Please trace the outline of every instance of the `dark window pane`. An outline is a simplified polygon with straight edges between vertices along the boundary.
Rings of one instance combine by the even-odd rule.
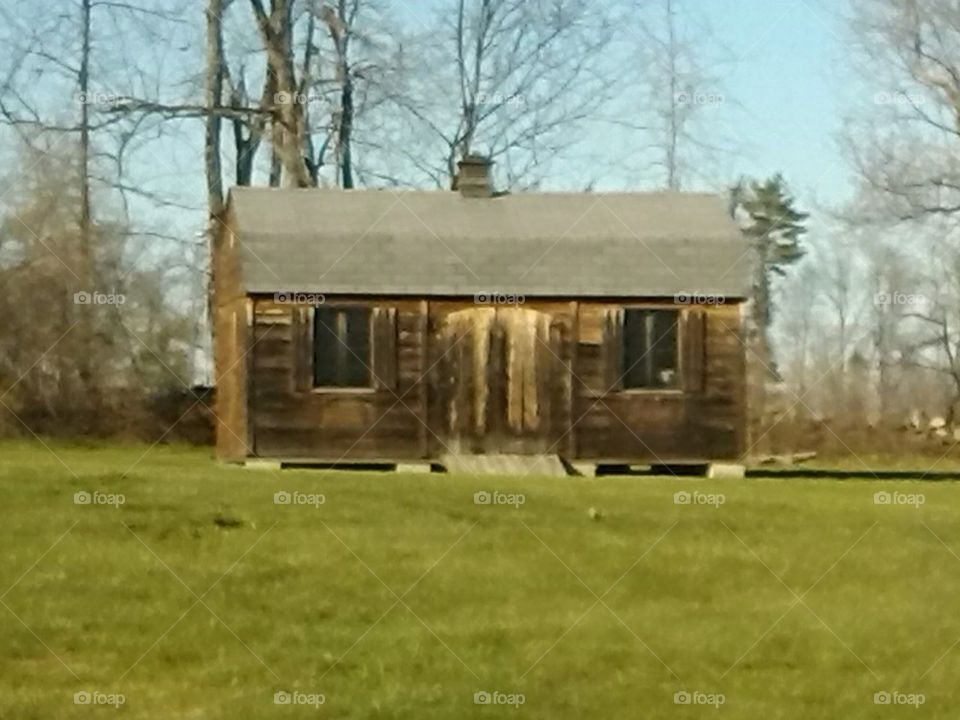
[[[678,356],[678,313],[674,311],[627,309],[624,314],[623,335],[623,386],[627,389],[660,389],[677,387],[678,378],[677,360]]]
[[[314,313],[313,377],[315,387],[368,387],[370,383],[370,309],[359,307],[316,307]]]
[[[365,308],[352,308],[344,310],[345,328],[344,346],[349,349],[344,359],[342,380],[344,386],[353,387],[365,387],[370,385],[370,312]]]
[[[648,372],[647,363],[647,316],[644,311],[628,310],[624,313],[623,342],[623,357],[622,361],[623,387],[628,388],[646,387],[647,383]]]
[[[314,312],[313,373],[313,383],[315,387],[330,386],[338,386],[338,347],[339,343],[337,337],[337,312],[331,308],[317,307]]]
[[[652,333],[651,362],[652,370],[650,379],[651,387],[660,388],[669,388],[675,386],[678,378],[677,353],[678,341],[678,313],[671,311],[652,311]]]

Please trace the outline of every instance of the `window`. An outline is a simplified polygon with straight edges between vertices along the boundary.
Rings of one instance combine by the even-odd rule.
[[[313,387],[359,388],[371,386],[370,354],[371,342],[371,311],[365,307],[335,307],[317,306],[314,311],[313,332]]]
[[[678,346],[678,328],[679,312],[672,310],[626,309],[624,313],[622,336],[622,384],[624,389],[674,389],[679,387]]]

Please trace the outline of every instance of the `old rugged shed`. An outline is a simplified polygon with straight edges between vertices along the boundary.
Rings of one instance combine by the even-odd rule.
[[[673,193],[575,194],[493,194],[487,190],[482,174],[462,176],[460,193],[237,188],[231,192],[225,223],[215,253],[218,455],[237,462],[255,458],[324,462],[380,462],[437,461],[451,453],[556,454],[567,460],[597,463],[695,463],[738,459],[745,448],[745,350],[742,339],[742,307],[751,277],[749,248],[719,196]]]

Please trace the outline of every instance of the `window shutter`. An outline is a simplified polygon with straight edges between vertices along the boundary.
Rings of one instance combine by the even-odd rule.
[[[681,347],[684,349],[683,363],[684,379],[684,391],[691,393],[700,393],[704,392],[706,361],[705,357],[706,343],[706,314],[703,309],[692,308],[686,311],[684,320],[685,330]]]
[[[602,393],[614,392],[622,389],[623,357],[622,332],[623,312],[622,308],[610,308],[604,311],[603,336],[603,366],[604,372]]]
[[[397,308],[376,307],[373,312],[373,369],[375,386],[379,389],[394,391],[397,386],[397,371],[398,359],[397,336]]]
[[[312,326],[313,322],[312,309],[308,307],[296,307],[292,308],[292,351],[294,355],[294,387],[297,392],[305,392],[310,390],[313,385],[312,371],[313,365],[313,337]]]

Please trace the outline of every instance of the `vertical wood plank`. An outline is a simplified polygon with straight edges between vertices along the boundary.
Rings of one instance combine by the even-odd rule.
[[[574,388],[580,389],[582,385],[578,378],[580,373],[578,354],[580,327],[580,303],[572,300],[569,304],[569,316],[567,322],[560,322],[560,352],[567,365],[560,383],[563,394],[563,409],[558,427],[557,439],[561,441],[557,448],[558,452],[562,452],[565,445],[567,456],[572,459],[577,456],[576,428],[572,427],[575,418],[574,401]]]
[[[564,357],[565,349],[563,339],[563,322],[559,320],[553,320],[550,325],[548,340],[551,352],[551,375],[547,389],[550,404],[546,418],[546,431],[547,447],[553,447],[553,451],[563,455],[565,451],[561,445],[567,413],[567,399],[566,395],[568,359]]]
[[[681,342],[683,353],[681,361],[683,365],[683,391],[693,394],[700,394],[704,392],[706,363],[705,352],[706,348],[705,337],[706,326],[704,309],[699,308],[690,308],[684,312],[684,329]]]
[[[465,335],[460,343],[458,383],[459,392],[458,413],[458,435],[461,445],[471,452],[479,451],[476,446],[478,435],[476,431],[475,400],[477,391],[474,359],[475,355],[475,337],[473,332],[468,328],[463,331]]]
[[[622,308],[608,308],[604,310],[603,333],[603,393],[616,392],[622,388],[623,363],[622,358],[622,320],[623,312]]]
[[[487,436],[485,440],[486,452],[505,452],[505,445],[507,429],[506,346],[504,327],[500,324],[495,322],[491,328],[488,369],[487,373],[489,390],[487,395],[486,418]]]
[[[414,391],[420,419],[418,431],[420,455],[424,459],[430,456],[430,446],[432,437],[429,413],[429,396],[432,384],[428,378],[431,360],[430,350],[431,346],[429,334],[429,303],[423,299],[418,305],[417,329],[418,355],[419,361]]]
[[[313,308],[296,306],[291,309],[292,334],[291,351],[294,355],[292,364],[294,372],[293,382],[294,392],[309,392],[313,386]]]
[[[373,368],[375,388],[394,393],[397,387],[398,368],[397,335],[397,309],[393,307],[383,307],[379,306],[373,309]]]

